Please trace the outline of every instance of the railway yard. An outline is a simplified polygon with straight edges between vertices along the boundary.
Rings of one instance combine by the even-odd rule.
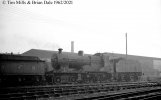
[[[135,59],[131,58],[121,57],[110,58],[110,56],[105,53],[97,53],[93,55],[84,55],[82,50],[77,53],[69,53],[63,52],[61,48],[56,51],[49,54],[50,58],[50,62],[42,59],[36,55],[29,56],[8,54],[0,54],[0,100],[159,100],[159,97],[161,97],[161,74],[156,68],[155,70],[156,65],[160,67],[161,59],[147,58],[140,57]],[[39,54],[47,54],[41,52]],[[142,61],[139,60],[142,59]]]
[[[156,83],[139,82],[131,82],[129,83],[124,82],[120,83],[107,83],[87,84],[80,84],[56,85],[39,86],[35,86],[17,87],[13,87],[1,88],[0,95],[0,100],[6,100],[10,99],[15,100],[22,100],[22,99],[26,100],[30,99],[35,100],[82,100],[86,99],[86,100],[90,99],[95,100],[105,100],[109,99],[109,100],[113,99],[128,100],[138,99],[151,100],[157,100],[161,95],[161,89],[160,84]]]

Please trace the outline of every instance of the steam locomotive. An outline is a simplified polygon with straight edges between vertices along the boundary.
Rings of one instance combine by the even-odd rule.
[[[135,82],[140,81],[142,74],[140,65],[138,61],[131,60],[123,58],[116,58],[110,59],[107,55],[103,53],[99,53],[92,55],[85,55],[84,56],[83,51],[79,51],[78,54],[73,53],[69,53],[67,54],[62,52],[62,49],[59,49],[58,53],[54,53],[51,57],[51,65],[53,68],[52,72],[47,70],[48,66],[45,61],[41,60],[37,57],[32,56],[12,55],[0,54],[0,86],[20,86],[43,85],[52,84],[50,85],[57,84],[73,84],[92,83],[96,83],[115,82]]]

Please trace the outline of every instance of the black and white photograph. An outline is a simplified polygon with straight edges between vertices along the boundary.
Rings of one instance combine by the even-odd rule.
[[[161,96],[161,0],[0,0],[0,100],[160,100]]]

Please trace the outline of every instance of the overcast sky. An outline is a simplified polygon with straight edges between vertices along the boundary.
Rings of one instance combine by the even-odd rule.
[[[99,52],[108,52],[119,53],[126,54],[126,47],[125,34],[127,31],[128,37],[128,54],[133,55],[147,56],[154,57],[161,57],[161,0],[72,0],[74,4],[62,5],[58,4],[46,5],[39,5],[11,4],[2,4],[2,0],[1,0],[0,9],[0,52],[7,52],[22,53],[30,49],[35,49],[56,50],[61,47],[65,51],[70,51],[71,47],[70,48],[71,41],[75,41],[75,52],[78,52],[78,50],[83,50],[85,53],[92,54]],[[42,1],[44,0],[37,0]]]

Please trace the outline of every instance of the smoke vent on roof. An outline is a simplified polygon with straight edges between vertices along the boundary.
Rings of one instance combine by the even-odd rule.
[[[84,56],[84,52],[81,50],[79,51],[78,52],[79,57],[80,56]]]

